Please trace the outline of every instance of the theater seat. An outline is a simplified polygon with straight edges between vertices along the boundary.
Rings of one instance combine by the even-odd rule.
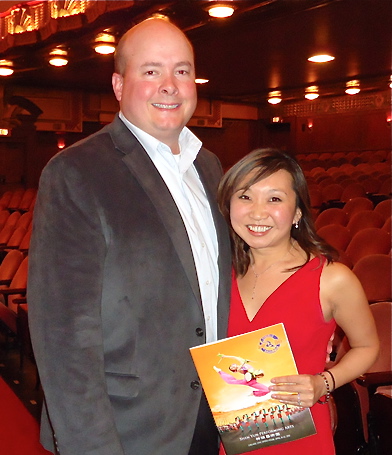
[[[392,301],[392,269],[391,271],[392,260],[391,256],[384,254],[373,254],[362,257],[354,266],[352,270],[361,282],[367,297],[369,303],[374,303],[378,301]]]
[[[354,266],[362,258],[371,254],[388,254],[391,249],[391,237],[387,232],[379,228],[368,228],[361,230],[355,234],[347,247],[345,252],[348,257]]]

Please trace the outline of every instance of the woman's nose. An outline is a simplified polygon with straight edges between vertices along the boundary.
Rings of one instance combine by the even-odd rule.
[[[254,205],[253,203],[250,213],[251,217],[255,219],[262,219],[266,217],[267,215],[266,207],[265,204],[255,203]]]

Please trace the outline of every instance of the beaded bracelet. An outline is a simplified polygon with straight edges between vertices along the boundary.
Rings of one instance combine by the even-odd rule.
[[[325,370],[325,372],[329,374],[331,377],[333,385],[332,387],[331,394],[336,388],[336,384],[334,376],[330,370]]]
[[[330,392],[331,392],[329,383],[327,379],[327,378],[323,372],[317,373],[319,375],[323,378],[326,388],[327,392],[325,396],[325,401],[317,400],[317,403],[322,404],[327,404],[330,398]]]

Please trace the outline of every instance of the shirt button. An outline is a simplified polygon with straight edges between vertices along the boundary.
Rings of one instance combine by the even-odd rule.
[[[208,279],[206,282],[206,285],[209,285],[210,283],[210,281]]]
[[[201,328],[197,328],[196,330],[196,334],[197,336],[202,337],[204,334],[204,330]]]
[[[192,381],[190,385],[192,389],[197,390],[200,386],[200,382],[198,381]]]

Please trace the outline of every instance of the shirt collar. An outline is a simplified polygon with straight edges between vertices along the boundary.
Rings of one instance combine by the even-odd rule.
[[[123,113],[120,111],[119,116],[120,118],[128,128],[136,137],[141,144],[145,149],[153,161],[157,153],[158,153],[164,156],[166,160],[170,159],[171,162],[178,162],[178,169],[181,174],[185,173],[191,166],[199,153],[202,143],[187,127],[184,127],[181,132],[179,137],[180,153],[180,158],[176,160],[174,159],[170,149],[167,145],[158,140],[154,137],[137,127],[126,119]]]

